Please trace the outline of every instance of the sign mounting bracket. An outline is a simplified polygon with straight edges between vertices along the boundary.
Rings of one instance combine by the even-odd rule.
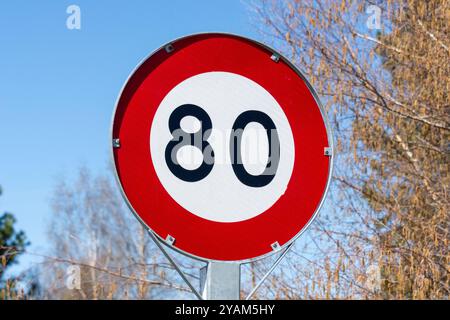
[[[245,300],[250,300],[250,299],[264,282],[273,271],[281,262],[288,252],[292,247],[294,243],[295,242],[292,242],[285,248],[283,252],[275,261],[270,268],[257,284],[246,297]]]
[[[151,230],[147,230],[151,238],[163,254],[172,265],[177,272],[188,286],[192,292],[197,298],[199,300],[203,300],[203,298],[196,288],[193,285],[189,280],[186,275],[181,269],[180,267],[169,253],[163,246],[163,245],[158,239],[155,234]]]

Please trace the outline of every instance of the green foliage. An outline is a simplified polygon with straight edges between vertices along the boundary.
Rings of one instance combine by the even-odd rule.
[[[29,243],[24,232],[22,231],[17,231],[15,228],[16,219],[11,213],[5,212],[0,217],[0,265],[1,263],[0,271],[0,289],[4,280],[3,277],[7,268],[17,262],[17,258]],[[0,193],[1,195],[1,188]]]

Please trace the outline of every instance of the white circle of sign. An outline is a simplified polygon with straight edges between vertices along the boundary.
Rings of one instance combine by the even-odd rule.
[[[257,83],[243,76],[227,72],[207,72],[188,78],[177,85],[164,97],[157,110],[151,126],[150,145],[152,160],[157,176],[165,189],[178,204],[191,213],[205,219],[218,222],[238,222],[252,218],[266,211],[284,194],[292,174],[295,154],[293,135],[287,118],[279,104],[270,93]],[[230,158],[230,137],[233,124],[239,115],[248,110],[261,111],[268,115],[275,124],[280,142],[280,155],[278,168],[272,181],[263,187],[252,187],[244,184],[238,179],[233,171]],[[196,182],[187,182],[176,177],[168,168],[165,156],[166,147],[173,137],[168,125],[170,116],[176,108],[186,104],[200,106],[210,117],[212,125],[211,135],[207,139],[214,153],[214,166],[206,177]],[[242,136],[241,152],[243,165],[249,174],[257,175],[263,172],[268,160],[269,145],[266,131],[260,123],[253,122],[245,126]],[[184,146],[179,149],[176,155],[178,163],[185,169],[192,170],[200,166],[203,160],[203,156],[200,150],[193,146]],[[183,131],[193,133],[199,130],[201,124],[195,117],[187,116],[181,120],[180,126]]]

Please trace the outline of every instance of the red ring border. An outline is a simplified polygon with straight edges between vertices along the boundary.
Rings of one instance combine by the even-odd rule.
[[[203,260],[234,261],[245,261],[260,258],[273,252],[272,244],[276,242],[282,247],[294,240],[313,219],[325,195],[331,174],[331,158],[324,154],[324,150],[331,142],[324,117],[310,85],[292,65],[283,58],[271,59],[275,51],[254,41],[235,35],[215,33],[191,35],[174,41],[158,50],[147,58],[132,74],[120,94],[113,119],[112,138],[120,140],[120,148],[113,148],[113,157],[119,183],[125,199],[139,219],[163,241],[169,235],[175,239],[174,248],[184,254]],[[295,162],[293,172],[285,194],[269,209],[256,217],[241,222],[227,223],[215,222],[201,218],[187,211],[174,201],[161,184],[153,167],[149,148],[150,130],[154,114],[165,95],[177,84],[194,75],[213,71],[221,71],[239,74],[258,83],[271,93],[283,109],[290,123],[295,143]]]

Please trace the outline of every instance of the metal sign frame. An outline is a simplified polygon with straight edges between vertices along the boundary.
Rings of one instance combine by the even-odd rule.
[[[334,164],[334,143],[332,131],[324,108],[316,91],[300,70],[284,56],[280,53],[267,45],[256,40],[232,33],[216,32],[205,32],[187,35],[177,38],[165,44],[158,48],[141,60],[137,66],[131,71],[123,85],[117,97],[110,127],[110,142],[112,146],[110,150],[110,158],[114,167],[114,175],[120,191],[129,209],[139,222],[148,230],[149,234],[155,243],[174,267],[198,299],[203,299],[202,295],[200,294],[186,277],[178,265],[164,247],[170,248],[183,255],[209,264],[214,263],[222,264],[239,265],[258,261],[271,256],[276,253],[281,253],[257,285],[252,290],[246,299],[250,299],[263,282],[278,265],[290,250],[297,239],[306,231],[317,216],[322,207],[329,189],[333,172]],[[315,211],[308,221],[298,233],[288,241],[281,246],[272,246],[273,250],[265,254],[252,258],[234,261],[226,261],[210,259],[197,256],[173,246],[173,239],[163,239],[148,226],[137,213],[129,201],[125,193],[118,175],[114,157],[114,148],[120,147],[120,140],[113,138],[114,121],[120,98],[127,84],[133,75],[142,65],[146,61],[156,53],[162,50],[169,52],[176,50],[173,44],[180,40],[194,36],[203,35],[212,35],[214,34],[219,35],[234,36],[255,44],[273,53],[270,58],[276,63],[281,60],[285,63],[303,80],[314,99],[320,111],[325,127],[329,146],[324,149],[324,155],[330,157],[329,167],[326,185],[319,203]]]

